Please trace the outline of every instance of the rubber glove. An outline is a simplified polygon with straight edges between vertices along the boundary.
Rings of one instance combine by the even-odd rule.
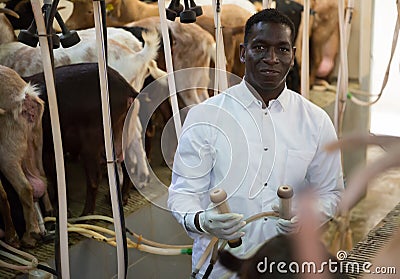
[[[276,229],[279,234],[291,234],[299,232],[300,226],[297,215],[295,216],[289,220],[284,219],[280,218],[277,221],[276,225]]]
[[[299,219],[296,215],[289,220],[279,218],[276,223],[276,229],[279,235],[280,234],[289,234],[296,233],[300,230],[300,226]],[[279,213],[279,206],[278,204],[274,204],[273,203],[272,208],[275,212]]]
[[[209,209],[199,214],[199,223],[202,230],[220,239],[229,240],[236,239],[241,237],[246,233],[239,231],[246,223],[243,219],[243,215],[234,213],[224,213],[222,214],[218,213],[216,209]]]

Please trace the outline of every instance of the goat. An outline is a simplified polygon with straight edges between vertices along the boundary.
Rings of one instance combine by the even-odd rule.
[[[222,4],[221,18],[223,29],[236,28],[236,30],[231,30],[223,31],[227,41],[224,45],[226,53],[229,53],[227,60],[229,64],[227,69],[232,69],[233,73],[239,76],[243,76],[244,72],[244,68],[239,59],[239,46],[241,41],[237,38],[243,38],[245,21],[251,16],[252,12],[233,4]],[[128,1],[110,0],[107,3],[113,6],[113,10],[108,14],[107,23],[110,26],[120,26],[152,16],[158,16],[158,7],[155,5],[149,5],[137,0]],[[72,14],[66,22],[67,27],[75,29],[88,28],[94,26],[93,18],[86,16],[88,12],[93,11],[93,6],[91,2],[86,0],[82,1],[73,1],[74,5],[74,9]],[[210,27],[209,20],[213,21],[213,11],[211,5],[202,6],[203,11],[203,15],[195,19],[197,24],[214,36],[215,32],[214,26]],[[228,44],[232,33],[236,34],[232,44]],[[209,19],[203,20],[203,16]]]
[[[5,0],[5,8],[15,11],[20,15],[24,15],[17,18],[11,15],[7,15],[7,17],[12,25],[14,29],[26,29],[31,23],[34,17],[34,15],[31,7],[30,0]]]
[[[82,215],[86,215],[94,212],[97,192],[101,176],[101,165],[104,161],[104,149],[103,132],[100,97],[100,89],[97,63],[82,63],[63,66],[55,69],[55,75],[57,95],[64,152],[68,152],[75,157],[81,156],[85,170],[87,183],[85,204]],[[138,100],[134,100],[138,94],[117,71],[108,67],[108,77],[110,93],[110,105],[116,157],[118,163],[123,161],[122,132],[126,115],[131,104],[135,102],[135,106],[139,107]],[[129,157],[135,156],[133,160],[138,163],[132,175],[136,187],[140,188],[148,184],[149,172],[145,159],[141,135],[141,125],[137,116],[133,115],[134,119],[131,123],[129,137],[127,143],[127,148],[134,148],[134,155],[130,150]],[[47,101],[47,95],[43,73],[24,78],[38,86],[42,93],[41,97],[46,104],[43,120],[44,146],[44,153],[46,165],[46,171],[55,182],[53,144],[51,134],[50,122]],[[129,177],[124,178],[123,195],[126,203],[129,194]]]
[[[132,0],[128,1],[122,0],[107,0],[105,3],[113,8],[108,13],[107,21],[110,26],[120,26],[127,23],[145,18],[159,15],[159,9],[157,5],[144,3],[138,0]],[[89,15],[93,13],[93,8],[90,1],[84,0],[70,0],[74,5],[74,9],[70,17],[66,22],[67,26],[72,29],[89,28],[95,24],[93,18]],[[257,9],[253,4],[246,0],[234,0],[232,1],[228,0],[223,2],[223,6],[227,3],[230,7],[234,5],[241,8],[240,11],[245,11],[251,14],[255,13]],[[211,1],[205,1],[196,1],[199,6],[211,6]],[[213,18],[212,12],[206,15]],[[229,12],[227,8],[225,12]]]
[[[172,58],[175,71],[193,67],[205,68],[202,70],[198,70],[196,76],[188,76],[186,79],[177,81],[178,87],[186,90],[179,92],[180,97],[186,106],[197,104],[203,101],[209,97],[207,90],[209,83],[209,74],[207,68],[210,64],[211,59],[215,62],[215,42],[211,35],[195,24],[188,25],[177,22],[168,22],[168,26],[170,30],[172,39]],[[160,25],[160,21],[158,17],[149,17],[138,21],[127,24],[123,27],[129,30],[128,27],[140,27],[146,30],[155,30],[161,34]],[[163,50],[159,58],[164,59]],[[162,62],[158,64],[164,64]]]
[[[312,28],[310,58],[310,63],[312,66],[310,69],[310,84],[313,84],[316,78],[320,78],[327,79],[334,69],[335,65],[335,61],[339,48],[339,41],[338,2],[330,0],[315,1],[314,9],[315,13],[314,20]]]
[[[8,197],[1,180],[0,181],[0,211],[4,224],[5,231],[4,231],[0,229],[0,238],[4,237],[6,242],[10,244],[11,246],[16,247],[18,248],[20,245],[18,235],[17,235],[13,220],[12,219],[11,211],[8,199]]]
[[[24,218],[26,225],[26,231],[22,238],[22,245],[29,247],[35,246],[36,242],[40,237],[40,232],[34,206],[34,200],[43,197],[46,212],[51,212],[52,208],[47,193],[47,184],[43,167],[42,158],[42,149],[43,141],[42,136],[41,121],[44,107],[43,102],[38,96],[38,90],[26,82],[13,70],[7,67],[0,66],[0,77],[2,86],[0,92],[0,106],[1,110],[0,117],[0,126],[2,127],[0,131],[0,171],[13,187],[17,193],[23,208]],[[6,233],[7,240],[17,246],[18,244],[9,221],[9,215],[4,218],[7,223],[8,229],[12,232]],[[3,204],[2,211],[3,214],[8,214],[7,204]],[[1,191],[3,201],[5,196],[3,191]]]
[[[159,36],[155,33],[147,33],[142,35],[146,42],[143,48],[138,40],[128,32],[122,29],[108,28],[108,51],[109,65],[116,70],[138,91],[142,88],[145,79],[149,74],[156,78],[164,76],[165,72],[160,70],[153,59],[157,56],[157,52],[159,43]],[[10,23],[4,14],[0,14],[0,64],[7,66],[13,69],[22,76],[28,76],[42,72],[42,65],[39,48],[32,48],[16,41],[14,31]],[[54,50],[54,55],[55,67],[71,64],[86,62],[97,62],[97,57],[95,35],[94,28],[77,32],[82,41],[74,46],[66,49],[60,48]]]

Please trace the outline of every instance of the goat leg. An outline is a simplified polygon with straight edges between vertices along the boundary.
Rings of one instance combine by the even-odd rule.
[[[101,177],[99,166],[97,165],[100,159],[96,160],[99,156],[84,155],[83,157],[86,176],[86,182],[87,184],[85,205],[83,211],[81,215],[82,216],[94,213],[96,201],[96,198],[100,181],[100,175]]]
[[[6,178],[13,186],[17,193],[23,208],[23,212],[26,223],[26,230],[22,238],[22,245],[25,247],[34,247],[39,239],[41,238],[38,223],[36,216],[36,212],[34,207],[33,194],[33,188],[25,176],[20,165],[16,162],[9,162],[2,171]]]
[[[3,218],[3,219],[5,226],[5,241],[12,246],[16,248],[20,248],[20,243],[19,238],[16,232],[13,221],[12,222],[11,212],[9,204],[6,193],[0,180],[0,212]]]

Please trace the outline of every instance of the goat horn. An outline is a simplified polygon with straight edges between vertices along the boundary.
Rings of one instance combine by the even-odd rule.
[[[4,115],[6,112],[4,109],[0,108],[0,115]]]
[[[19,19],[20,17],[16,12],[7,8],[0,8],[0,13],[4,13]]]

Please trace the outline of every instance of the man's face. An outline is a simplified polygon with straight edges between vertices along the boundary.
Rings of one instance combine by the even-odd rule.
[[[259,94],[274,95],[279,94],[284,88],[287,75],[294,62],[295,52],[291,42],[291,31],[288,26],[277,23],[266,23],[260,22],[253,25],[248,35],[248,43],[245,45],[242,44],[240,50],[240,57],[242,62],[245,62],[245,80],[257,90]]]

